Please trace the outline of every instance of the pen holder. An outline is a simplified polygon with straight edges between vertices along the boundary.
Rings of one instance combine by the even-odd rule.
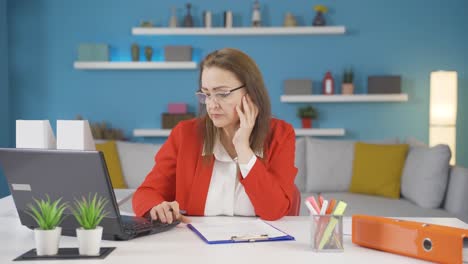
[[[340,215],[311,215],[312,220],[311,231],[311,241],[312,247],[315,251],[322,252],[341,252],[344,250],[343,243],[343,217]]]

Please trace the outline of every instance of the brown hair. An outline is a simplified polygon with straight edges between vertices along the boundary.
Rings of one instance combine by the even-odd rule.
[[[240,82],[245,85],[247,93],[258,108],[258,114],[255,125],[249,139],[250,146],[255,153],[263,153],[265,159],[268,146],[267,141],[268,133],[270,129],[271,107],[269,96],[264,83],[263,78],[259,69],[255,62],[246,54],[239,50],[231,48],[224,48],[213,52],[207,55],[200,64],[199,84],[201,88],[201,78],[203,70],[210,67],[216,67],[233,73]],[[213,150],[216,138],[219,133],[219,128],[215,127],[212,121],[207,115],[205,106],[200,105],[201,132],[204,142],[204,156],[208,157],[213,154]]]

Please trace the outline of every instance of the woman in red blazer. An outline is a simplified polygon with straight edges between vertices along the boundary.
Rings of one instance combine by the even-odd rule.
[[[267,220],[275,220],[287,215],[297,201],[297,189],[294,182],[297,171],[294,165],[295,145],[295,134],[292,126],[283,121],[271,117],[271,106],[261,73],[253,60],[247,55],[239,50],[226,48],[211,53],[201,62],[200,79],[200,89],[196,94],[201,104],[206,104],[199,118],[181,122],[175,127],[155,157],[155,165],[133,196],[133,208],[138,217],[149,213],[153,219],[159,219],[163,222],[172,222],[174,218],[183,218],[179,211],[184,210],[186,214],[199,216],[220,214],[235,215],[256,215]]]

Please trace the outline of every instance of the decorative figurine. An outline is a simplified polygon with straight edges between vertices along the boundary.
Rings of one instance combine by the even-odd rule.
[[[291,12],[287,12],[285,16],[285,18],[283,24],[284,27],[293,27],[297,26],[297,22],[295,18],[292,14]]]
[[[169,27],[176,27],[178,26],[177,23],[176,8],[174,7],[172,7],[172,14],[169,21]]]
[[[324,15],[328,10],[328,9],[326,6],[322,5],[316,5],[315,7],[314,5],[314,10],[317,12],[315,17],[313,21],[313,26],[324,26],[326,25],[326,21]]]
[[[260,27],[261,25],[261,21],[260,6],[258,0],[255,0],[252,16],[252,26],[255,27]]]
[[[139,47],[137,43],[133,43],[131,46],[131,53],[132,61],[139,61],[140,56],[140,52]]]
[[[153,60],[152,59],[153,52],[153,48],[150,46],[146,46],[144,51],[146,60],[149,61]]]
[[[189,3],[186,4],[187,12],[187,13],[184,18],[183,25],[185,27],[193,27],[194,25],[193,18],[191,14],[190,13],[191,4]]]
[[[325,76],[322,83],[322,93],[325,95],[330,95],[334,94],[334,80],[332,76],[330,71],[328,71]]]

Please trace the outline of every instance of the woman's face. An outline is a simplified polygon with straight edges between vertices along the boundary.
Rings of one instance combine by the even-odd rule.
[[[239,122],[239,117],[236,111],[235,107],[240,104],[243,96],[245,95],[246,91],[243,86],[244,84],[239,81],[234,74],[229,71],[214,67],[203,68],[201,79],[201,92],[207,95],[209,95],[206,100],[206,109],[209,116],[215,126],[219,128],[223,128],[235,125]],[[238,87],[243,87],[236,90],[229,93],[229,91]]]

